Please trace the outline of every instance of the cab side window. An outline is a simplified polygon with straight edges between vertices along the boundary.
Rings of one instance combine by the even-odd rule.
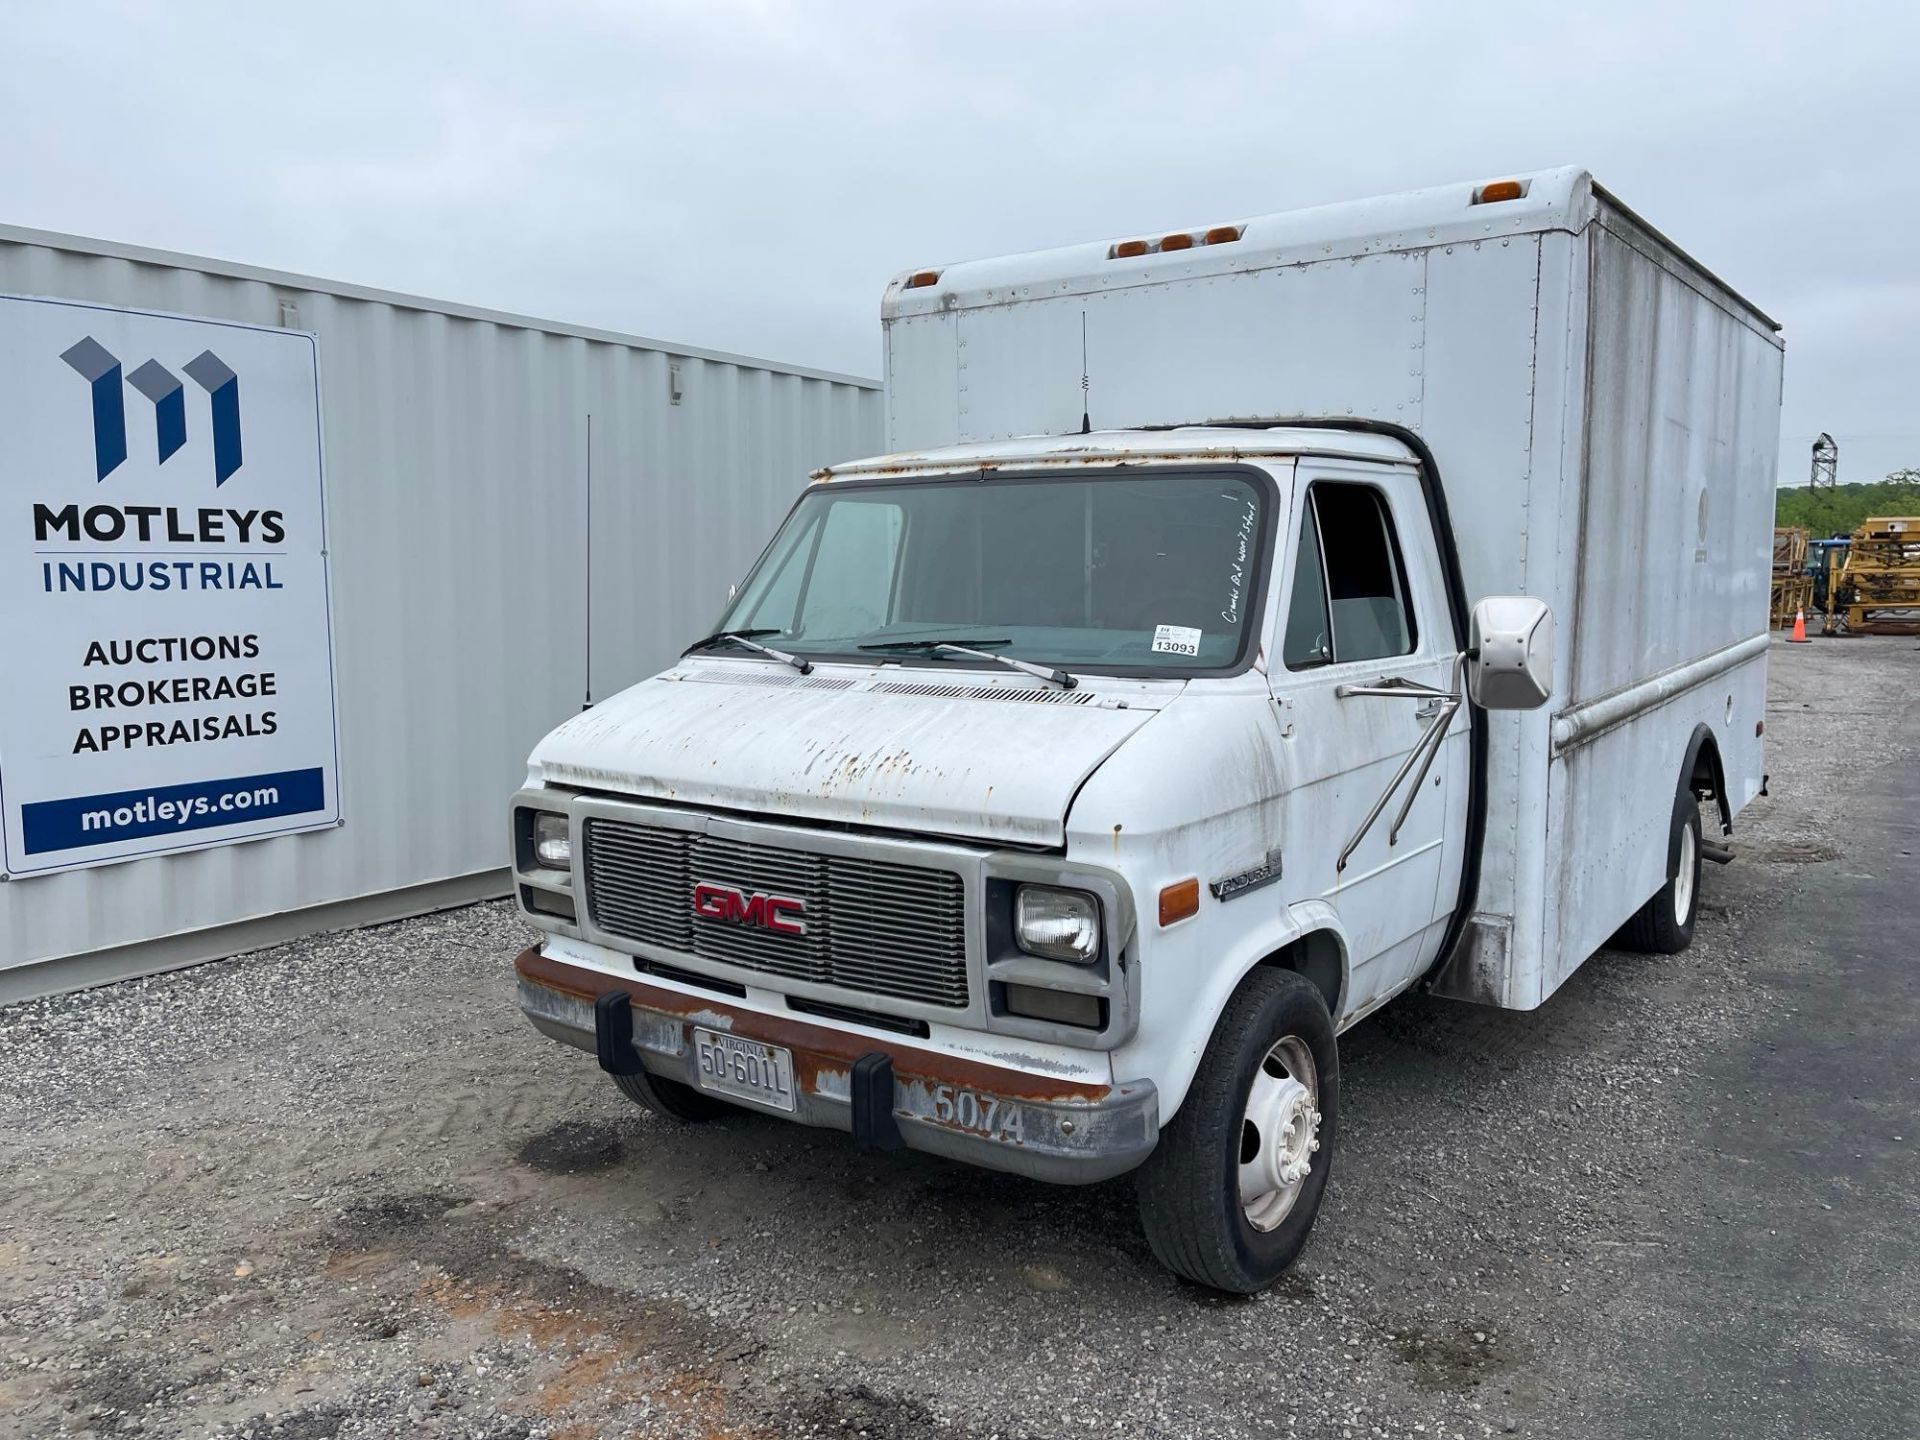
[[[1390,513],[1381,492],[1361,483],[1314,482],[1307,492],[1282,658],[1289,669],[1381,659],[1412,653],[1417,641],[1417,627],[1407,587],[1405,567]]]

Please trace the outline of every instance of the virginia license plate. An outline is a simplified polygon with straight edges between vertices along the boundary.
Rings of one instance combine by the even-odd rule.
[[[728,1034],[713,1032],[695,1027],[693,1033],[697,1062],[697,1081],[702,1089],[736,1098],[742,1098],[790,1112],[795,1109],[792,1056],[788,1049]]]

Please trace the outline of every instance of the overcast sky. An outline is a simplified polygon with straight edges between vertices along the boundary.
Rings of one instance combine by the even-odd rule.
[[[910,266],[1223,220],[1345,198],[1565,163],[1582,165],[1786,327],[1782,479],[1803,484],[1810,438],[1823,428],[1839,438],[1843,481],[1920,463],[1920,116],[1910,70],[1920,39],[1920,7],[1616,0],[1579,19],[1538,4],[1151,4],[973,0],[963,6],[763,0],[468,0],[460,5],[0,3],[0,220],[281,268],[872,376],[879,372],[878,296],[889,275]]]

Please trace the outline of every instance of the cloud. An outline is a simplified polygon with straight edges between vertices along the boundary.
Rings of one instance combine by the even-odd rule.
[[[909,266],[1225,219],[1423,184],[1578,162],[1787,327],[1787,433],[1835,432],[1847,457],[1901,453],[1848,445],[1847,435],[1907,431],[1920,363],[1911,353],[1911,237],[1920,231],[1920,195],[1905,70],[1920,30],[1911,6],[1664,3],[1630,0],[1582,14],[1513,1],[1465,7],[1373,0],[1341,5],[976,0],[965,6],[857,4],[847,0],[479,0],[457,7],[351,3],[319,7],[14,6],[0,63],[0,186],[10,220],[243,260],[873,375],[878,372],[878,295],[888,276]]]

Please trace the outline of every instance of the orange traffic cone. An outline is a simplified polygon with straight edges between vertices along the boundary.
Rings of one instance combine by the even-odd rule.
[[[1804,608],[1798,608],[1796,614],[1791,634],[1788,638],[1788,643],[1810,643],[1806,631]]]

